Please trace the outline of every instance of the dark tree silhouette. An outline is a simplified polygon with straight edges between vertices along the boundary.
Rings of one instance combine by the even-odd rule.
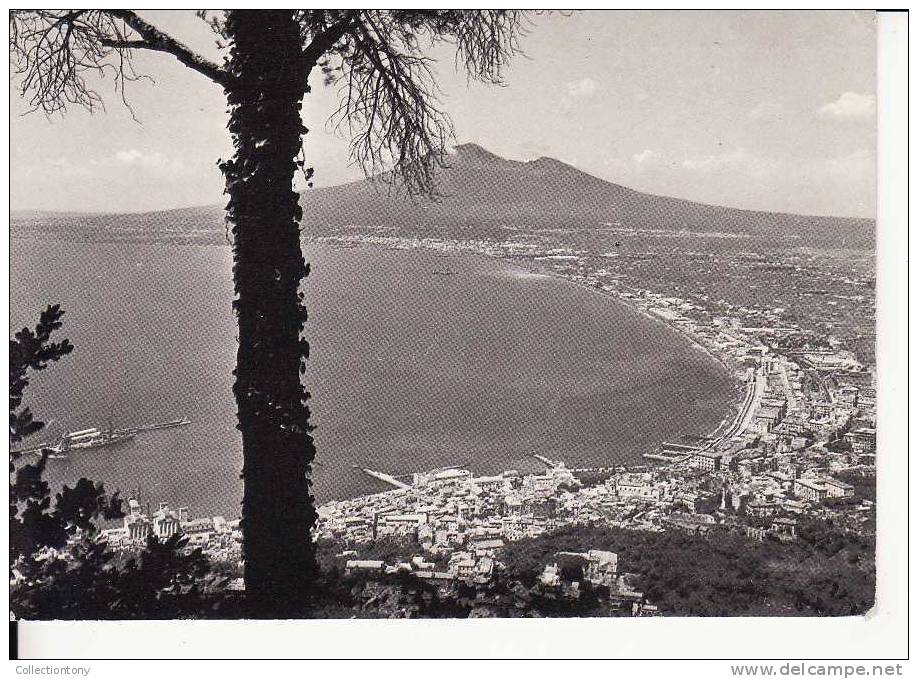
[[[234,388],[243,443],[243,522],[246,589],[253,615],[281,617],[301,612],[316,565],[310,531],[317,517],[310,491],[309,470],[315,454],[307,404],[309,395],[300,381],[309,347],[302,335],[306,314],[300,284],[309,271],[300,249],[299,224],[302,214],[292,182],[297,168],[312,177],[300,152],[306,131],[299,113],[312,70],[320,68],[325,84],[339,87],[340,106],[331,118],[351,139],[351,157],[368,173],[397,183],[409,192],[433,192],[435,168],[443,164],[452,129],[448,118],[438,109],[433,71],[423,49],[438,42],[450,42],[456,49],[456,62],[481,81],[499,82],[501,68],[516,50],[522,22],[518,12],[499,10],[229,10],[219,13],[198,12],[218,36],[218,45],[229,50],[222,65],[211,62],[129,10],[14,11],[11,15],[11,53],[22,91],[34,107],[49,113],[64,112],[70,103],[94,109],[102,104],[90,81],[94,76],[112,74],[123,98],[125,84],[138,78],[130,58],[135,50],[166,52],[223,88],[228,102],[235,157],[221,164],[228,194],[227,217],[232,227],[239,342]]]
[[[24,328],[15,334],[9,345],[10,402],[9,407],[10,414],[9,433],[11,446],[18,444],[26,437],[36,433],[44,426],[42,422],[35,420],[29,407],[22,407],[24,393],[30,382],[29,371],[43,371],[51,362],[55,362],[72,352],[73,347],[66,338],[60,342],[51,342],[51,335],[62,326],[61,319],[63,312],[58,305],[48,306],[41,314],[35,329]],[[20,457],[18,453],[11,453],[11,464]]]
[[[42,449],[26,454],[10,449],[10,607],[18,619],[99,619],[199,617],[205,614],[223,615],[228,603],[222,593],[223,579],[212,575],[208,560],[199,549],[187,549],[187,539],[177,535],[162,542],[151,535],[140,554],[123,564],[99,537],[98,521],[123,518],[122,504],[118,494],[107,495],[103,484],[80,478],[72,488],[65,485],[52,499],[49,484],[42,478],[50,450]],[[61,328],[62,309],[55,305],[42,312],[35,329],[23,328],[10,341],[10,440],[13,447],[44,427],[23,404],[24,392],[29,385],[31,372],[42,370],[74,350],[69,341],[51,342],[51,335]],[[65,548],[67,558],[58,558]]]
[[[95,517],[116,518],[121,517],[121,502],[117,495],[107,496],[102,485],[81,478],[74,488],[65,487],[57,495],[53,507],[49,485],[42,478],[50,450],[40,450],[36,461],[28,462],[13,448],[26,438],[40,431],[45,424],[35,419],[29,407],[23,405],[24,392],[30,383],[30,373],[42,370],[72,352],[73,346],[66,340],[51,342],[52,333],[60,329],[63,311],[56,305],[47,307],[42,313],[34,329],[24,328],[15,334],[9,345],[10,361],[9,437],[11,448],[9,458],[10,490],[10,524],[9,545],[11,569],[17,567],[26,568],[26,561],[43,548],[60,549],[75,531],[91,531]]]

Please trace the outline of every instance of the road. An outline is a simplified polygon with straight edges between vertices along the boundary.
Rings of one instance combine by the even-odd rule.
[[[717,447],[723,442],[748,430],[765,390],[767,379],[760,367],[755,373],[755,379],[747,383],[747,388],[743,403],[731,427],[721,436],[709,444],[706,449]]]

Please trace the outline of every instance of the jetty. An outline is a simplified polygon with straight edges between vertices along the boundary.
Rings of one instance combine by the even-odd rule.
[[[412,486],[403,482],[391,475],[386,473],[360,467],[356,465],[351,465],[355,468],[370,476],[400,489],[406,489]]]
[[[186,418],[181,418],[181,419],[165,422],[143,425],[133,428],[137,432],[158,430],[186,426],[191,424],[190,420]]]
[[[538,454],[533,453],[532,457],[538,460],[550,468],[554,468],[558,467],[560,463]]]

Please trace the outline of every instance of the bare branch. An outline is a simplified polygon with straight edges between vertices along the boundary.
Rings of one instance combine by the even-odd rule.
[[[517,39],[525,31],[520,12],[506,10],[298,10],[295,16],[299,22],[305,63],[310,68],[320,65],[327,84],[339,84],[339,107],[329,120],[336,129],[350,136],[351,159],[369,175],[402,185],[411,193],[433,193],[436,170],[445,163],[447,145],[454,137],[451,121],[439,107],[438,92],[431,59],[423,54],[424,43],[448,42],[456,47],[456,66],[464,68],[470,77],[497,84],[508,59],[519,51]],[[24,95],[30,95],[32,105],[49,113],[65,111],[67,104],[79,104],[91,109],[102,104],[100,96],[87,85],[86,74],[113,75],[123,98],[125,82],[138,79],[130,59],[136,49],[170,53],[183,64],[225,87],[228,83],[228,73],[128,10],[32,10],[11,13],[11,55]],[[225,24],[219,17],[200,10],[199,14],[220,38],[227,39]]]
[[[149,48],[149,44],[143,40],[118,40],[102,38],[100,43],[104,46],[119,49],[136,49]]]
[[[337,21],[315,35],[304,50],[304,56],[309,64],[315,64],[340,40],[354,27],[357,15],[357,11],[349,10]]]
[[[195,53],[181,43],[142,19],[131,10],[104,10],[108,14],[121,20],[142,37],[142,41],[130,41],[130,47],[147,49],[172,54],[184,65],[206,76],[217,84],[225,84],[226,72],[217,65]]]
[[[48,114],[65,112],[69,105],[79,105],[91,111],[104,106],[101,97],[87,81],[88,74],[103,79],[108,75],[113,77],[116,89],[127,106],[124,84],[141,79],[134,69],[131,56],[135,49],[148,49],[171,53],[183,63],[221,84],[225,72],[133,14],[123,10],[30,10],[10,12],[10,43],[11,67],[20,78],[20,90],[32,107]]]
[[[333,41],[326,51],[340,62],[337,67],[322,61],[327,83],[339,82],[339,106],[329,121],[336,130],[351,137],[350,156],[369,176],[401,185],[410,193],[434,194],[436,169],[445,164],[448,143],[453,139],[453,127],[448,117],[439,107],[437,86],[431,59],[423,54],[419,37],[431,43],[448,42],[457,46],[457,66],[464,66],[470,76],[494,83],[500,82],[500,70],[517,50],[517,36],[523,31],[518,12],[495,10],[401,10],[379,11],[368,10],[355,13],[350,19],[345,34]],[[339,17],[335,23],[326,23],[328,17],[311,15],[313,31],[319,36],[328,34],[345,19]]]

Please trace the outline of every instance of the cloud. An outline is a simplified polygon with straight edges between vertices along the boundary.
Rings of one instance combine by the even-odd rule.
[[[686,158],[680,163],[681,167],[705,182],[711,182],[710,178],[705,176],[716,175],[731,183],[739,177],[745,176],[760,181],[769,181],[773,178],[785,175],[788,171],[788,160],[780,158],[752,153],[741,147],[715,154]]]
[[[660,154],[650,149],[646,149],[631,156],[636,164],[641,165],[657,160]]]
[[[742,148],[720,153],[684,159],[681,164],[683,168],[694,171],[703,172],[717,172],[734,169],[739,166],[746,166],[751,163],[752,158],[748,152]]]
[[[159,151],[149,152],[143,152],[131,147],[131,149],[123,150],[117,152],[112,159],[110,164],[128,166],[152,170],[163,171],[174,173],[184,170],[184,163],[181,159],[175,158],[169,158]]]
[[[576,98],[590,98],[598,91],[598,83],[590,77],[585,77],[579,80],[567,83],[567,93],[569,97]]]
[[[817,111],[821,116],[842,120],[873,120],[876,112],[876,97],[871,94],[861,94],[848,91],[839,96],[835,101],[827,103]]]
[[[750,111],[748,115],[750,119],[757,120],[766,120],[780,118],[784,111],[783,107],[780,103],[772,101],[762,101]]]
[[[638,190],[658,194],[675,196],[712,204],[805,214],[848,215],[872,215],[874,202],[875,168],[875,153],[868,147],[831,156],[815,157],[804,154],[793,156],[778,154],[772,155],[752,147],[733,146],[713,148],[713,152],[675,156],[670,153],[646,149],[637,153],[606,157],[600,176]]]
[[[92,176],[93,170],[90,166],[92,161],[87,162],[80,160],[75,161],[65,156],[59,156],[46,160],[47,167],[42,169],[52,173],[55,178],[59,181],[67,179],[71,179],[86,180]]]
[[[115,154],[115,159],[119,162],[125,164],[131,164],[143,157],[143,155],[137,149],[131,149],[127,150],[119,151]]]

